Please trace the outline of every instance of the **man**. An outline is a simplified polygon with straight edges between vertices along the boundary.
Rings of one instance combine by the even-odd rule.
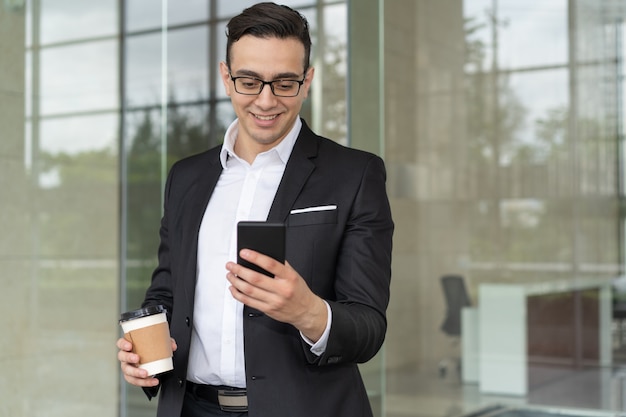
[[[315,70],[309,64],[311,45],[307,21],[297,11],[271,3],[260,3],[245,10],[228,23],[226,61],[220,64],[221,76],[237,117],[224,136],[224,145],[174,164],[165,187],[164,213],[160,233],[159,260],[143,306],[162,304],[167,308],[174,352],[174,371],[153,377],[137,366],[139,359],[128,340],[118,339],[118,356],[125,379],[153,396],[160,389],[158,416],[345,417],[373,415],[357,365],[372,358],[382,345],[386,330],[386,309],[388,304],[393,225],[386,190],[383,160],[373,154],[343,147],[313,133],[298,115],[309,91]],[[240,256],[275,275],[273,279],[236,263],[236,222],[243,220],[264,220],[286,224],[286,260],[284,264],[257,252],[243,249]]]

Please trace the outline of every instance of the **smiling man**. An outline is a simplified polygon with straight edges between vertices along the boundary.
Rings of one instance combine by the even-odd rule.
[[[122,371],[127,382],[143,388],[151,398],[160,390],[158,417],[248,416],[253,417],[368,417],[373,415],[357,364],[370,360],[382,346],[386,331],[386,310],[389,300],[393,224],[385,188],[384,161],[372,154],[347,148],[314,134],[299,116],[315,73],[309,64],[311,44],[307,21],[297,11],[271,3],[260,3],[243,11],[228,23],[226,61],[220,64],[221,77],[237,117],[226,132],[223,145],[180,161],[172,167],[166,184],[158,260],[143,306],[163,305],[167,308],[174,353],[174,371],[154,377],[137,366],[140,360],[127,340],[120,338],[117,343]],[[273,279],[237,263],[236,226],[241,220],[264,220],[286,224],[285,264],[252,250],[242,249],[240,256],[274,275]]]
[[[221,76],[237,116],[239,128],[234,151],[251,163],[256,155],[272,148],[285,138],[294,125],[304,101],[307,97],[315,69],[308,66],[305,58],[305,47],[299,40],[292,38],[260,38],[249,35],[240,38],[230,46],[229,61],[220,63]]]

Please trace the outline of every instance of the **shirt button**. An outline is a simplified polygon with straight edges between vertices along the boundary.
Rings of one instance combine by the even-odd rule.
[[[189,317],[186,317],[185,320],[186,325],[189,327],[190,325],[190,321]]]

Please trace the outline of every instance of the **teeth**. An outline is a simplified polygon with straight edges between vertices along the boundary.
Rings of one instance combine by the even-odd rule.
[[[255,115],[255,117],[261,120],[271,120],[277,117],[277,115],[267,116]]]

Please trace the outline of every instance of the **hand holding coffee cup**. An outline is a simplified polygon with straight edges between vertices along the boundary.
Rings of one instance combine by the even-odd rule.
[[[153,376],[173,369],[172,354],[172,341],[170,337],[169,328],[166,316],[166,309],[160,305],[158,306],[152,306],[127,312],[121,315],[120,324],[124,332],[124,339],[132,343],[132,352],[139,356],[139,360],[138,367],[147,371],[149,376]]]

